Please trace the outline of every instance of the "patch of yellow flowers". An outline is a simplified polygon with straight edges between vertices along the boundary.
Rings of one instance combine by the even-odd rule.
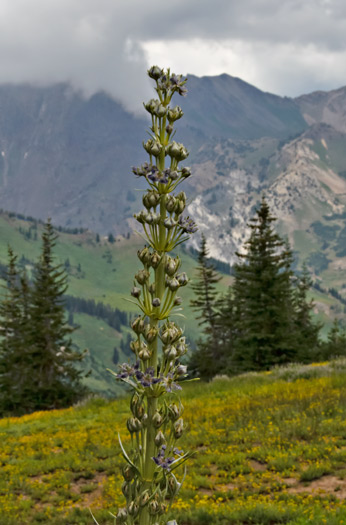
[[[276,380],[269,374],[260,374],[227,381],[222,379],[206,384],[190,384],[186,386],[185,418],[191,427],[181,446],[195,450],[196,454],[174,508],[188,523],[198,524],[198,512],[205,511],[216,524],[218,515],[242,524],[256,516],[298,516],[302,523],[346,523],[346,506],[340,495],[346,486],[346,375],[335,373],[324,377],[291,381]],[[73,409],[36,413],[28,416],[0,420],[0,455],[1,469],[0,492],[0,524],[18,520],[20,524],[35,523],[35,517],[40,516],[41,523],[84,523],[89,523],[88,507],[97,516],[98,509],[114,510],[123,504],[121,467],[122,463],[116,434],[125,428],[127,399],[111,402],[95,400]],[[340,482],[332,491],[312,490],[312,482],[329,475]],[[72,521],[77,509],[80,513],[80,521]],[[103,513],[101,523],[112,523]],[[124,433],[122,440],[130,446],[129,437]]]

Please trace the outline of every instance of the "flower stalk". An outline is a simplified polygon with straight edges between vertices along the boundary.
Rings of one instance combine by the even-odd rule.
[[[188,167],[180,167],[179,163],[188,157],[188,152],[183,144],[173,141],[175,122],[183,116],[180,106],[170,107],[173,94],[186,95],[185,80],[181,75],[175,75],[154,65],[147,73],[156,83],[157,99],[152,99],[143,106],[151,116],[150,138],[142,144],[149,157],[148,161],[132,170],[137,177],[144,177],[149,186],[142,198],[144,209],[134,216],[142,226],[146,246],[136,254],[143,267],[136,274],[131,294],[141,313],[131,324],[135,337],[130,347],[135,355],[135,365],[124,363],[114,375],[129,385],[133,392],[130,405],[131,413],[126,425],[131,436],[132,448],[127,451],[119,439],[123,455],[126,462],[123,468],[124,481],[122,491],[126,499],[126,506],[118,510],[115,524],[138,525],[176,525],[175,520],[167,522],[167,514],[182,485],[176,477],[176,469],[185,463],[191,453],[185,453],[176,446],[184,431],[183,406],[176,392],[181,390],[180,381],[186,377],[186,367],[180,363],[180,358],[188,351],[182,329],[169,318],[180,311],[181,299],[176,293],[189,282],[185,272],[180,272],[181,259],[168,254],[197,230],[194,220],[182,216],[186,205],[186,196],[184,192],[172,193],[192,173]]]

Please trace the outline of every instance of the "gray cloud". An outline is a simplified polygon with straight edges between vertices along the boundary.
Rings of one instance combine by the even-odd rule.
[[[241,77],[268,91],[291,95],[316,89],[329,89],[346,84],[346,3],[342,0],[215,0],[178,0],[164,3],[154,0],[40,0],[0,0],[0,82],[28,82],[44,84],[63,81],[68,81],[88,94],[104,88],[128,107],[136,110],[151,92],[145,73],[149,58],[157,56],[167,60],[163,65],[174,63],[177,73],[181,67],[197,75],[225,73]],[[203,43],[203,56],[192,55],[190,66],[187,60],[189,47],[198,41]]]

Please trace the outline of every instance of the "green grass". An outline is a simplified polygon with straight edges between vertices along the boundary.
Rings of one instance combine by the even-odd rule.
[[[278,368],[266,373],[251,373],[233,378],[220,377],[209,383],[187,383],[183,390],[184,418],[188,428],[179,445],[185,450],[195,450],[195,456],[189,463],[187,476],[171,517],[177,520],[179,525],[226,524],[236,525],[285,523],[292,525],[324,524],[339,525],[346,522],[346,509],[341,496],[346,488],[346,360],[340,360],[336,363]],[[127,397],[112,402],[94,398],[71,409],[33,414],[28,416],[0,420],[2,476],[0,482],[0,523],[6,525],[19,524],[79,525],[91,523],[89,507],[101,525],[114,524],[108,511],[116,512],[117,507],[123,505],[121,467],[123,463],[117,439],[119,431],[126,448],[131,447],[126,429],[126,420],[129,414]]]

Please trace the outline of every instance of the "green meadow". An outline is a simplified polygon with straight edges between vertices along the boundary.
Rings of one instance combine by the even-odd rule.
[[[184,420],[188,428],[178,444],[184,451],[193,450],[196,454],[189,461],[185,482],[172,510],[172,516],[181,525],[272,525],[277,524],[300,525],[317,524],[346,525],[346,364],[344,360],[303,366],[293,365],[263,373],[250,373],[235,378],[219,377],[209,383],[196,382],[185,384],[183,393]],[[123,462],[117,437],[119,431],[126,449],[132,446],[126,428],[126,420],[129,414],[128,399],[124,392],[124,397],[114,401],[94,398],[69,409],[35,413],[18,418],[8,418],[0,420],[0,436],[1,442],[0,525],[80,525],[93,523],[89,508],[101,525],[115,524],[111,514],[125,504],[121,491]]]

